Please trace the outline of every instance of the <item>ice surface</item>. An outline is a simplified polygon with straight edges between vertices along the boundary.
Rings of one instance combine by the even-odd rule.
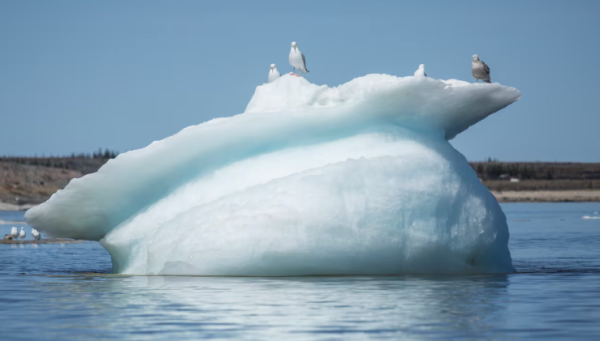
[[[514,271],[507,245],[509,234],[504,215],[496,200],[480,182],[464,158],[447,141],[477,122],[521,98],[519,91],[499,84],[472,84],[455,80],[442,81],[429,78],[368,75],[333,88],[311,84],[304,78],[285,75],[271,83],[259,86],[243,114],[214,120],[184,129],[179,133],[141,149],[122,154],[110,161],[97,172],[75,180],[45,203],[26,212],[28,223],[45,233],[58,237],[98,240],[111,254],[114,272],[134,274],[271,275],[449,273],[505,273]]]

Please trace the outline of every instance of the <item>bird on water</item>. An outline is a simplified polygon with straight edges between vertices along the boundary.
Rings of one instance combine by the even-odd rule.
[[[271,65],[268,77],[268,82],[270,83],[279,78],[280,76],[280,74],[278,70],[277,69],[275,64],[271,64]]]
[[[293,66],[293,70],[292,74],[296,75],[295,70],[296,69],[297,69],[303,73],[306,73],[310,71],[306,68],[306,62],[305,57],[299,49],[296,42],[292,42],[291,45],[291,50],[289,56],[289,61],[292,66]]]
[[[486,64],[482,61],[479,58],[477,54],[473,55],[472,64],[472,74],[478,83],[479,79],[480,79],[484,81],[484,82],[491,83],[490,73],[490,69],[487,64]]]
[[[32,237],[36,240],[40,240],[41,238],[41,234],[36,229],[32,229],[31,233]]]

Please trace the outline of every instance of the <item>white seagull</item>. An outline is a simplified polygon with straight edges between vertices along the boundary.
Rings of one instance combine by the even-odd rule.
[[[295,74],[295,69],[297,69],[303,73],[306,73],[310,71],[308,69],[307,71],[305,57],[301,52],[297,46],[296,42],[292,42],[291,45],[291,50],[289,56],[289,61],[290,63],[293,67],[293,74]]]
[[[13,238],[17,238],[19,235],[18,228],[16,227],[12,227],[11,230],[11,235]]]
[[[268,76],[268,82],[270,83],[279,78],[280,76],[280,74],[278,70],[277,69],[275,64],[271,64],[270,70]]]
[[[414,73],[414,76],[419,77],[427,77],[427,75],[425,71],[425,67],[424,64],[420,64],[418,70],[417,69]]]
[[[472,74],[476,80],[477,83],[479,79],[480,79],[484,81],[484,82],[491,83],[490,72],[490,68],[484,62],[479,59],[478,55],[474,54],[472,58]]]
[[[20,230],[19,238],[24,239],[26,238],[26,233],[23,227],[21,227],[21,232]]]
[[[36,229],[32,228],[31,234],[34,239],[36,240],[40,240],[41,238],[41,234]]]

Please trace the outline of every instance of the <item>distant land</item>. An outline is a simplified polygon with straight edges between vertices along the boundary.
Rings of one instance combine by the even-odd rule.
[[[482,162],[469,162],[483,184],[487,186],[500,202],[563,202],[600,201],[600,163],[562,163],[540,162],[503,162],[490,159]],[[27,209],[45,201],[56,191],[65,187],[71,179],[95,172],[110,159],[115,157],[119,154],[108,149],[89,154],[75,154],[59,157],[16,157],[10,156],[0,157],[0,210],[14,210]]]
[[[484,162],[469,162],[484,185],[495,195],[499,202],[600,202],[600,163],[569,163],[547,162],[502,162],[490,159]]]
[[[8,156],[0,157],[0,210],[14,210],[27,209],[45,201],[53,194],[67,185],[71,179],[81,177],[87,174],[95,172],[109,160],[117,156],[117,152],[106,150],[98,150],[100,151],[88,154],[81,153],[68,156],[48,157],[20,157]]]

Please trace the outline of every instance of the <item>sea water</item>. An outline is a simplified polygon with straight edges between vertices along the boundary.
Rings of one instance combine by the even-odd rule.
[[[109,254],[96,242],[80,244],[0,245],[0,340],[77,340],[98,339],[129,340],[266,339],[275,340],[434,339],[564,339],[575,340],[598,339],[600,334],[600,218],[600,203],[562,203],[558,204],[503,204],[511,234],[509,244],[517,274],[504,275],[376,277],[372,276],[266,277],[125,276],[112,274]],[[0,221],[23,221],[23,212],[0,212]],[[2,237],[13,226],[27,226],[16,222],[0,226]],[[31,227],[25,227],[29,240]]]

